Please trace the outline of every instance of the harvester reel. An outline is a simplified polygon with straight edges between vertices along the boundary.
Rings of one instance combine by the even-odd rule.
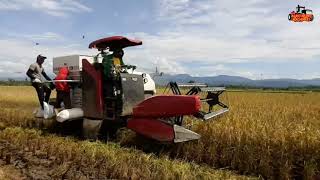
[[[160,119],[166,122],[168,122],[173,125],[175,124],[181,126],[182,126],[183,122],[183,116],[175,116],[177,117],[164,118]]]
[[[188,95],[199,95],[202,93],[207,93],[207,95],[203,98],[201,98],[201,102],[205,103],[209,106],[208,111],[209,112],[201,111],[194,116],[203,120],[208,120],[212,118],[216,117],[229,111],[229,107],[225,104],[221,102],[219,97],[224,91],[225,93],[225,88],[223,87],[209,87],[205,84],[194,83],[182,84],[178,84],[175,82],[170,82],[167,86],[165,90],[165,92],[168,87],[171,89],[172,93],[178,95],[182,95],[181,91],[179,87],[191,87],[191,89],[185,94]],[[184,116],[178,116],[173,119],[174,123],[178,125],[182,125],[183,117]],[[221,108],[220,110],[214,111],[214,110],[215,105]]]

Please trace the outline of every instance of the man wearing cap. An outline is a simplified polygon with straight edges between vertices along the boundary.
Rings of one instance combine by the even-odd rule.
[[[35,63],[31,64],[26,74],[31,79],[32,85],[36,90],[38,96],[39,102],[43,110],[43,101],[48,102],[50,97],[51,91],[54,87],[55,86],[51,86],[51,90],[44,82],[42,76],[46,79],[46,80],[51,81],[51,78],[46,74],[42,65],[46,57],[41,55],[38,55]]]

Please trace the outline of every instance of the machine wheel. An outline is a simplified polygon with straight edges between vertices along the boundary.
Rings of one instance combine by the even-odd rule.
[[[84,118],[83,121],[83,134],[84,138],[88,139],[95,140],[97,139],[100,131],[101,126],[103,121],[99,119],[100,120],[96,120]]]
[[[314,16],[311,16],[310,19],[310,21],[313,21],[314,20]]]
[[[288,20],[290,21],[292,18],[291,14],[288,15]]]
[[[56,125],[57,122],[56,122],[55,118],[50,118],[52,119],[42,119],[42,127],[45,129],[53,129]]]

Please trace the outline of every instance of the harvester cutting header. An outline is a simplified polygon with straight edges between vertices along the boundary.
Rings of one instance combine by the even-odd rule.
[[[165,95],[156,95],[155,83],[149,74],[136,71],[136,66],[125,64],[122,59],[124,53],[123,49],[127,47],[142,45],[142,41],[129,39],[121,36],[111,37],[100,39],[90,43],[89,48],[96,48],[99,52],[96,56],[76,55],[53,58],[53,71],[58,74],[59,69],[67,67],[70,72],[70,77],[79,84],[74,87],[71,93],[72,108],[61,111],[67,112],[71,115],[69,120],[83,120],[83,133],[86,138],[96,138],[104,134],[114,134],[118,128],[126,127],[143,136],[162,142],[180,142],[199,139],[200,135],[184,127],[183,126],[183,116],[189,115],[201,120],[205,121],[215,117],[228,111],[228,106],[219,101],[219,97],[226,89],[222,87],[209,87],[204,84],[178,84],[174,82],[168,83],[172,93]],[[186,87],[191,89],[184,94],[181,87]],[[205,93],[205,96],[200,96],[200,93]],[[56,117],[59,118],[59,112]],[[207,111],[204,110],[206,106]]]

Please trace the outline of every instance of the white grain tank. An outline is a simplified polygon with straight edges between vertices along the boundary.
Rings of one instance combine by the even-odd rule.
[[[70,73],[69,74],[70,78],[74,80],[80,80],[81,78],[82,64],[82,59],[86,59],[91,63],[93,63],[93,56],[81,55],[71,55],[67,56],[55,57],[53,59],[53,72],[57,75],[61,67],[68,67]],[[82,89],[76,86],[76,87],[71,90],[71,97],[72,107],[75,108],[82,108]]]

